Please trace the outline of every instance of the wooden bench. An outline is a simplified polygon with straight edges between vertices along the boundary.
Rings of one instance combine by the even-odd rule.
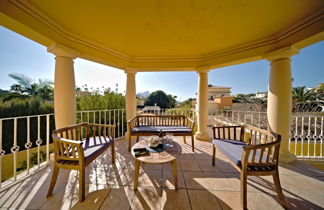
[[[279,198],[279,203],[286,209],[286,202],[281,188],[278,170],[278,160],[281,136],[259,128],[249,125],[245,125],[243,126],[230,126],[212,127],[214,139],[212,140],[213,146],[213,150],[212,165],[215,166],[215,160],[216,148],[222,151],[228,158],[233,166],[240,172],[241,192],[241,204],[243,209],[247,209],[247,176],[263,176],[272,175],[277,193]]]
[[[144,136],[159,135],[161,129],[164,135],[167,133],[171,133],[175,136],[184,136],[184,141],[186,144],[186,136],[191,136],[192,142],[192,151],[194,151],[194,145],[193,130],[195,125],[194,121],[185,116],[179,115],[139,115],[128,121],[129,137],[129,142],[128,149],[130,153],[131,147],[131,136],[137,136],[137,142],[140,136]]]
[[[112,158],[112,163],[115,163],[115,150],[114,146],[115,130],[115,125],[106,125],[83,123],[55,130],[52,135],[54,146],[54,168],[48,192],[47,197],[51,196],[58,176],[59,170],[61,168],[79,171],[79,201],[83,201],[85,198],[85,167],[111,146]]]

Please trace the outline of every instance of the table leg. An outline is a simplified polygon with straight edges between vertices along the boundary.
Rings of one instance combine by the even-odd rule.
[[[135,191],[137,190],[138,182],[139,173],[140,161],[135,159],[135,164],[134,179],[134,191]]]
[[[177,192],[178,188],[178,183],[177,168],[177,163],[176,159],[171,162],[173,175],[174,177],[174,183],[175,189]]]

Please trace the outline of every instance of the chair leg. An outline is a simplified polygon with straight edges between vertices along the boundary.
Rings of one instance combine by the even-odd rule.
[[[82,167],[81,165],[81,169],[79,171],[79,202],[80,202],[84,201],[85,197],[85,167]]]
[[[212,166],[215,166],[216,152],[216,148],[213,144],[213,149],[212,162]]]
[[[287,207],[284,195],[283,194],[281,186],[280,181],[278,170],[277,169],[274,175],[273,173],[274,186],[275,184],[276,191],[278,195],[279,201],[279,202],[283,208],[287,209]]]
[[[112,158],[112,162],[114,165],[115,161],[115,145],[113,141],[111,146]]]
[[[56,183],[59,172],[59,168],[54,164],[53,172],[52,175],[50,184],[49,189],[47,194],[47,198],[48,197],[52,196],[52,193]]]
[[[192,142],[192,150],[194,153],[194,138],[192,134],[191,138]]]
[[[139,140],[139,136],[137,136],[136,142],[140,141]]]
[[[183,139],[185,145],[186,143],[186,136],[183,136]]]
[[[241,194],[241,205],[244,210],[247,209],[247,175],[245,171],[243,171],[245,170],[241,171],[240,176],[240,181],[241,183],[240,182]]]

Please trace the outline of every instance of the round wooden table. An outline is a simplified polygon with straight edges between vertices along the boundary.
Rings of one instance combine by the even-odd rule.
[[[179,189],[178,188],[177,167],[177,158],[181,155],[182,151],[182,149],[180,145],[174,141],[170,140],[169,140],[165,142],[166,146],[166,149],[162,152],[150,152],[149,154],[142,156],[136,157],[133,149],[135,148],[139,148],[148,147],[148,140],[142,140],[137,143],[133,145],[131,152],[135,160],[134,184],[134,190],[137,190],[138,182],[139,171],[140,163],[152,164],[156,164],[171,163],[172,167],[172,173],[173,171],[175,190]]]

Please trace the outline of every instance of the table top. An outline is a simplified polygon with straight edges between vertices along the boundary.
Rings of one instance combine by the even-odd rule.
[[[142,140],[133,145],[131,152],[134,158],[142,162],[147,163],[154,164],[158,164],[170,162],[178,158],[181,154],[182,153],[182,149],[180,145],[174,141],[170,140],[166,142],[167,146],[165,151],[161,152],[157,152],[155,153],[151,152],[147,155],[136,157],[135,156],[133,149],[136,148],[140,148],[147,147],[149,141],[147,140]]]

